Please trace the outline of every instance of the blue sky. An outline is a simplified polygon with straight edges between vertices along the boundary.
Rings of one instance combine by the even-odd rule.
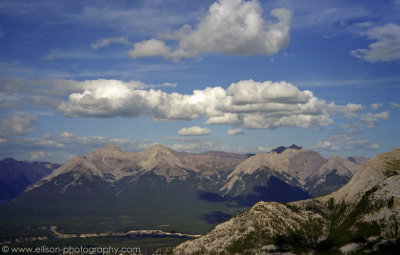
[[[161,143],[179,151],[198,152],[218,150],[246,153],[265,152],[280,145],[296,144],[319,152],[324,155],[369,156],[399,147],[400,94],[400,1],[252,1],[232,0],[202,1],[10,1],[0,1],[0,157],[13,157],[20,159],[64,162],[72,155],[85,153],[108,144],[116,144],[126,151],[140,151],[155,143]]]

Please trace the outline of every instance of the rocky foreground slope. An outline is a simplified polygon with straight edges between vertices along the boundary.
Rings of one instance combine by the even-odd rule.
[[[258,203],[248,211],[229,220],[217,226],[209,233],[197,239],[183,243],[173,250],[173,254],[266,254],[276,252],[287,252],[299,254],[313,252],[321,254],[331,253],[338,254],[354,251],[363,252],[381,252],[381,254],[395,254],[395,250],[399,248],[400,206],[400,147],[391,152],[380,154],[370,159],[361,170],[354,175],[350,182],[338,191],[322,197],[284,204],[273,202],[262,202]]]

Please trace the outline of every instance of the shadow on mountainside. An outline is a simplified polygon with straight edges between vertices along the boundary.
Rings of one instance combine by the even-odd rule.
[[[276,177],[271,176],[265,186],[257,186],[253,188],[253,192],[248,194],[234,197],[226,196],[222,196],[217,193],[206,192],[206,193],[198,192],[198,198],[210,202],[223,202],[228,203],[231,207],[233,201],[236,207],[250,207],[258,202],[263,201],[272,201],[285,203],[294,201],[307,199],[311,197],[307,192],[300,188],[290,185]]]

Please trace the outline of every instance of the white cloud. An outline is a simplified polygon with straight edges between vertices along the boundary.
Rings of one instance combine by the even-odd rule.
[[[152,116],[154,120],[190,120],[205,116],[208,124],[227,124],[255,129],[262,128],[294,127],[327,126],[334,123],[330,115],[338,114],[348,118],[354,118],[363,106],[356,104],[338,105],[327,102],[314,96],[312,92],[307,90],[301,91],[292,84],[284,82],[257,82],[250,80],[233,83],[226,89],[219,87],[208,87],[203,90],[194,90],[192,94],[167,93],[160,90],[145,90],[135,89],[119,82],[109,86],[95,86],[89,87],[78,93],[73,93],[69,95],[68,101],[64,101],[59,105],[58,110],[65,115],[71,117],[114,117],[118,116],[129,117]]]
[[[243,135],[244,133],[242,129],[238,128],[239,129],[231,129],[227,130],[227,134],[230,135]]]
[[[75,135],[69,132],[66,132],[66,131],[60,134],[61,139],[62,138],[71,138],[75,137]],[[46,137],[42,137],[45,138],[51,138],[48,136]]]
[[[129,45],[131,44],[127,38],[125,37],[113,37],[109,38],[105,38],[97,40],[95,43],[91,44],[91,47],[95,49],[97,49],[105,47],[110,45],[111,44],[120,44]]]
[[[390,105],[391,109],[396,109],[400,108],[400,105],[396,103],[391,102]]]
[[[365,114],[362,114],[361,119],[361,120],[366,126],[367,127],[372,128],[377,126],[377,122],[382,119],[386,119],[385,120],[389,119],[389,113],[388,111],[384,111],[384,112],[373,114],[369,112]]]
[[[4,118],[0,120],[1,121],[0,132],[0,137],[4,138],[8,138],[14,136],[23,135],[33,131],[33,127],[32,126],[36,124],[38,122],[36,117],[35,117],[23,112],[15,112],[14,115],[8,118]]]
[[[258,146],[257,149],[257,151],[265,153],[269,152],[273,149],[270,148],[262,147],[263,146]]]
[[[281,8],[273,9],[270,13],[272,17],[276,19],[276,23],[269,21],[265,21],[262,16],[263,10],[257,0],[250,1],[238,0],[219,0],[211,5],[207,13],[200,21],[196,28],[192,29],[189,25],[186,25],[174,33],[166,34],[166,39],[174,39],[179,41],[179,46],[175,51],[167,46],[164,41],[153,39],[136,43],[129,54],[134,58],[140,57],[161,56],[167,59],[175,59],[193,57],[199,53],[214,52],[232,55],[249,55],[260,54],[270,56],[289,45],[290,39],[290,26],[292,14],[290,10]]]
[[[182,49],[172,50],[170,47],[166,46],[165,42],[155,39],[150,39],[150,40],[139,42],[134,44],[134,48],[128,54],[133,58],[149,57],[156,56],[161,56],[169,60],[176,60],[182,58],[191,58],[195,56],[195,54],[188,51]]]
[[[267,24],[263,19],[262,14],[263,11],[258,1],[226,0],[221,0],[211,5],[207,14],[198,24],[197,28],[181,38],[180,42],[180,46],[185,49],[189,49],[198,52],[218,52],[235,55],[248,55],[259,54],[272,55],[288,45],[290,39],[289,32],[292,13],[286,9],[272,9],[271,14],[279,22]]]
[[[370,108],[373,110],[377,110],[379,108],[383,106],[383,104],[379,103],[374,103],[370,105]]]
[[[215,141],[202,141],[204,142],[199,142],[187,144],[174,144],[169,147],[172,149],[178,151],[182,151],[192,153],[198,153],[213,150],[217,150],[220,148],[217,146]]]
[[[35,151],[31,152],[31,160],[35,160],[42,159],[46,158],[46,153],[43,151]]]
[[[352,150],[359,149],[369,149],[374,150],[379,148],[379,144],[375,144],[370,141],[362,139],[357,139],[346,134],[337,134],[335,135],[329,135],[328,138],[322,141],[318,141],[314,147],[320,149],[332,151]]]
[[[377,41],[369,45],[368,49],[359,49],[351,51],[350,54],[357,58],[361,58],[369,62],[392,61],[400,59],[400,26],[395,24],[390,23],[380,27],[375,27],[368,30],[365,34],[368,38]]]
[[[182,128],[182,129],[178,131],[178,135],[183,136],[191,136],[208,135],[212,133],[212,132],[210,129],[206,128],[202,128],[198,126],[191,126],[193,127],[186,128]]]
[[[46,79],[30,80],[18,78],[4,78],[0,77],[1,88],[0,97],[0,102],[1,106],[6,107],[17,108],[22,106],[37,107],[43,107],[56,108],[62,101],[68,95],[86,90],[102,90],[105,92],[114,90],[115,91],[125,87],[129,89],[144,89],[162,87],[176,87],[175,83],[166,82],[159,84],[147,84],[143,82],[134,80],[130,81],[125,81],[109,79],[85,80],[81,81],[62,79]]]

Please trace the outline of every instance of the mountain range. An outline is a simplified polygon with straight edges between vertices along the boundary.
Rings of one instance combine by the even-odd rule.
[[[38,181],[42,178],[48,175],[55,169],[60,167],[61,165],[48,162],[28,161],[22,161],[16,160],[12,158],[6,158],[0,161],[0,202],[4,202],[9,200],[15,197],[20,193],[24,191],[28,186]]]
[[[364,158],[346,158],[337,156],[326,159],[316,152],[293,145],[289,147],[279,147],[268,153],[249,155],[221,152],[210,152],[195,154],[175,151],[165,146],[157,144],[140,153],[124,152],[116,146],[111,145],[98,149],[83,156],[74,156],[65,164],[29,187],[14,199],[0,206],[0,237],[4,239],[18,236],[31,235],[33,231],[49,237],[54,233],[50,230],[55,226],[64,233],[80,233],[112,231],[126,231],[147,229],[194,234],[205,233],[211,230],[216,224],[244,211],[260,201],[271,201],[288,202],[326,194],[343,186],[362,165]]]
[[[199,238],[183,243],[173,250],[174,254],[297,254],[398,254],[400,238],[400,147],[390,152],[377,155],[367,161],[345,186],[336,191],[325,196],[283,204],[275,202],[259,202],[249,210],[217,226],[209,233]]]

